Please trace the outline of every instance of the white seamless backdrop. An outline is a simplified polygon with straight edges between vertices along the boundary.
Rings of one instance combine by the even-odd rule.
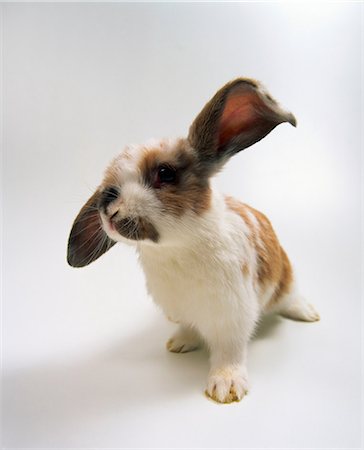
[[[361,403],[360,200],[362,101],[362,4],[345,2],[270,3],[33,3],[2,3],[3,184],[2,391],[3,412],[2,445],[7,448],[140,448],[357,448],[361,447],[360,412]],[[184,355],[168,354],[164,345],[173,329],[147,296],[142,273],[132,249],[118,245],[91,266],[78,270],[68,267],[65,259],[68,234],[75,215],[101,179],[106,163],[127,144],[160,137],[185,135],[192,120],[217,89],[236,76],[251,76],[264,82],[272,94],[298,118],[298,129],[282,124],[265,139],[233,158],[215,181],[222,190],[267,213],[295,267],[301,290],[321,313],[322,321],[308,325],[271,316],[262,322],[250,346],[249,363],[251,392],[240,404],[216,405],[203,395],[208,368],[208,354],[202,350]]]

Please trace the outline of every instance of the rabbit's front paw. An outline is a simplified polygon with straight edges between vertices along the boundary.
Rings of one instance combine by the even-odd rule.
[[[177,332],[168,340],[166,345],[167,349],[171,352],[178,353],[184,353],[192,351],[198,348],[200,344],[200,340],[197,334],[194,330],[187,327],[181,326]]]
[[[231,403],[240,401],[248,392],[248,384],[247,379],[242,370],[229,368],[221,368],[223,369],[218,369],[211,372],[209,377],[206,392],[207,396],[219,403]]]

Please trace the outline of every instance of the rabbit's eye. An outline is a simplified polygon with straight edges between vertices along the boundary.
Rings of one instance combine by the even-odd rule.
[[[174,168],[167,166],[160,166],[158,170],[158,180],[160,184],[165,183],[174,183],[176,180],[176,171]]]

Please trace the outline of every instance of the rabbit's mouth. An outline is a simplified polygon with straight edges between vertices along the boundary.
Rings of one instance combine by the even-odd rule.
[[[116,221],[110,220],[110,226],[123,237],[128,239],[135,240],[139,241],[148,239],[154,242],[159,242],[159,234],[155,227],[147,220],[141,217],[135,218],[125,217],[127,218],[120,219]]]
[[[150,221],[143,217],[120,217],[119,211],[117,211],[112,215],[108,217],[103,211],[98,211],[101,219],[102,226],[106,234],[114,241],[118,241],[124,238],[135,241],[149,240],[156,243],[159,242],[160,237],[159,233],[155,227]]]
[[[142,217],[126,217],[121,219],[116,217],[116,215],[107,218],[101,214],[104,229],[111,239],[116,240],[118,235],[121,237],[135,241],[142,241],[148,239],[154,242],[159,242],[159,234],[154,225],[144,218]]]

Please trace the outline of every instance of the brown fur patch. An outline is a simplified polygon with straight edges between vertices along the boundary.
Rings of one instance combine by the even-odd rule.
[[[288,293],[292,284],[293,278],[293,273],[291,264],[287,255],[283,248],[281,246],[281,273],[279,283],[276,289],[274,294],[271,299],[268,306],[273,306],[284,294]]]
[[[184,139],[180,139],[174,149],[165,150],[163,146],[152,149],[146,149],[145,153],[139,164],[139,170],[145,185],[153,188],[156,195],[163,205],[166,212],[178,217],[187,212],[193,212],[199,215],[209,209],[211,197],[211,190],[207,179],[200,174],[197,159],[193,152],[189,149],[188,142]],[[168,166],[172,168],[176,171],[176,180],[174,183],[157,185],[158,171],[161,166]]]
[[[251,232],[250,238],[257,255],[257,280],[260,285],[265,285],[272,284],[277,286],[274,294],[270,302],[275,302],[285,293],[289,291],[293,278],[291,265],[285,252],[281,246],[270,222],[266,216],[253,208],[228,196],[225,201],[229,209],[233,210],[242,218],[249,228]],[[249,215],[249,212],[255,216],[259,226],[259,230],[255,228]]]
[[[250,273],[249,267],[248,264],[245,263],[243,264],[241,269],[244,276],[248,276]]]
[[[271,283],[277,283],[279,280],[282,268],[281,253],[281,248],[278,240],[270,222],[265,215],[247,205],[244,206],[254,215],[258,222],[259,226],[259,230],[257,234],[258,239],[256,239],[255,245],[258,258],[258,279],[261,284]]]
[[[115,226],[120,235],[126,238],[134,240],[140,240],[149,239],[154,242],[158,242],[159,238],[159,234],[153,224],[152,224],[144,218],[138,217],[137,219],[129,218],[124,218],[116,222],[115,221]]]

